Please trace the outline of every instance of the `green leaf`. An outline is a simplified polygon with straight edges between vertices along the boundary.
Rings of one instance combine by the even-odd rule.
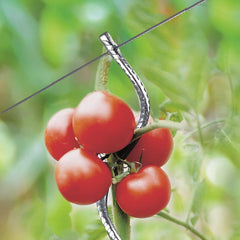
[[[173,192],[172,193],[173,209],[175,211],[181,213],[184,208],[184,204],[183,199],[180,193],[177,190]]]
[[[107,234],[105,229],[101,221],[99,220],[96,221],[96,222],[88,227],[87,231],[88,237],[87,235],[87,240],[101,240],[105,238]]]
[[[190,220],[192,225],[195,226],[199,218],[199,217],[200,216],[197,215],[193,216]]]
[[[181,18],[181,21],[173,21],[149,33],[148,38],[142,38],[137,44],[141,57],[137,57],[142,72],[147,80],[151,82],[162,90],[167,97],[174,103],[183,107],[179,110],[185,110],[186,111],[192,108],[196,109],[201,103],[208,78],[213,67],[212,61],[208,56],[208,46],[204,36],[201,31],[195,31],[196,25],[189,21],[188,22]],[[130,12],[129,20],[134,31],[137,29],[142,30],[159,22],[162,18],[159,10],[161,5],[156,1],[149,3],[149,1],[142,1],[136,3]],[[191,34],[191,40],[189,37]]]
[[[85,206],[77,205],[73,205],[73,209],[71,213],[72,225],[74,230],[78,233],[81,238],[83,238],[86,233],[88,227],[95,221],[97,214],[96,206],[94,205]]]
[[[203,198],[206,190],[205,188],[206,186],[204,181],[203,181],[198,184],[193,197],[193,200],[191,208],[191,212],[195,214],[196,217],[201,212],[203,204]]]
[[[191,97],[188,97],[188,92],[180,85],[179,85],[177,77],[172,73],[161,70],[159,66],[155,63],[155,65],[153,62],[149,61],[145,66],[142,66],[142,70],[145,76],[151,76],[151,79],[150,77],[146,78],[162,90],[171,100],[175,104],[177,104],[180,108],[182,105],[182,110],[184,109],[186,110],[190,108],[188,99]]]
[[[194,143],[196,144],[186,144],[185,147],[187,154],[186,158],[187,170],[190,176],[192,181],[195,183],[197,183],[200,176],[201,165],[203,157],[202,149],[198,143]]]
[[[181,120],[182,122],[182,117],[180,112],[181,108],[183,111],[187,111],[187,107],[186,109],[185,106],[180,104],[176,102],[174,102],[169,99],[165,101],[159,106],[159,107],[161,111],[165,113],[165,114],[169,112],[170,113],[177,113],[179,117],[180,118],[176,118],[176,121],[180,122]]]
[[[88,225],[86,229],[87,237],[86,239],[89,240],[100,240],[105,239],[105,238],[107,235],[107,233],[100,219],[95,219],[93,223]],[[111,219],[113,219],[112,206],[110,205],[109,204],[108,209],[109,215]]]
[[[53,232],[58,236],[63,238],[71,234],[72,223],[70,215],[72,208],[70,203],[64,199],[58,191],[56,188],[55,190],[51,189],[53,190],[49,197],[49,200],[47,206],[47,221],[48,225]]]

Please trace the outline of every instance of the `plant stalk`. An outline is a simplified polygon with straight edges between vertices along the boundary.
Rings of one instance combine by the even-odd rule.
[[[206,238],[193,227],[191,226],[187,223],[177,219],[164,212],[160,212],[156,214],[156,215],[161,217],[167,220],[183,227],[184,227],[202,240],[207,240]]]
[[[122,211],[118,204],[116,200],[116,184],[112,184],[112,193],[113,211],[113,217],[115,226],[122,240],[130,240],[130,217]]]
[[[160,128],[168,128],[174,130],[184,130],[184,128],[183,124],[176,122],[168,120],[159,120],[161,121],[154,122],[145,126],[145,127],[140,128],[135,130],[134,135],[134,136],[131,142],[133,142],[137,139],[139,138],[144,134],[155,129]]]
[[[108,76],[111,63],[112,59],[111,56],[107,55],[105,55],[100,61],[97,69],[95,85],[95,90],[102,91],[107,91],[108,93]]]

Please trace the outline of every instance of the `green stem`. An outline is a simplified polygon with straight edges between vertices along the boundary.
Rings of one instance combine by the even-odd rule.
[[[232,78],[230,73],[229,64],[229,53],[225,59],[226,59],[225,65],[226,71],[226,72],[230,87],[231,93],[231,116],[235,116],[234,115],[236,112],[236,107],[237,107],[235,103],[236,101],[235,102],[234,88]]]
[[[100,61],[97,69],[95,85],[95,90],[104,91],[108,91],[108,76],[111,63],[112,58],[108,55],[105,55]]]
[[[116,200],[116,184],[113,184],[112,187],[112,192],[113,210],[113,217],[115,226],[122,240],[130,240],[130,217],[122,211],[118,204]]]
[[[135,130],[134,136],[131,142],[135,141],[137,139],[143,135],[144,134],[155,129],[160,128],[168,128],[174,130],[183,130],[184,128],[182,124],[180,123],[167,120],[159,120],[161,121],[154,122],[146,126]]]
[[[155,122],[148,125],[142,128],[138,129],[135,130],[134,136],[131,142],[133,142],[139,138],[144,134],[155,129],[160,128],[168,128],[174,130],[189,130],[180,123],[166,120],[162,120]],[[194,134],[199,132],[199,128],[201,132],[201,130],[211,126],[212,125],[220,123],[224,123],[226,121],[223,119],[217,119],[219,120],[215,120],[202,125],[201,126],[199,120],[198,123],[197,129],[194,130],[188,133],[184,139],[185,140],[190,137]]]
[[[202,125],[201,128],[202,129],[204,129],[211,126],[215,124],[222,123],[226,122],[225,121],[224,119],[217,119],[219,120],[214,120]],[[184,137],[184,141],[199,131],[199,129],[196,129],[190,132]]]
[[[194,228],[187,223],[177,219],[173,217],[168,214],[163,212],[160,212],[156,215],[159,216],[169,221],[181,226],[185,228],[191,232],[196,236],[200,238],[202,240],[208,240],[205,237]]]
[[[191,213],[193,209],[194,200],[196,197],[195,198],[197,190],[197,189],[199,186],[197,185],[199,184],[195,185],[193,190],[195,191],[193,191],[194,193],[192,197],[190,206],[188,210],[187,215],[185,222],[188,223],[189,223]]]
[[[200,122],[199,115],[197,112],[198,111],[195,111],[196,115],[197,125],[199,136],[200,142],[202,147],[204,144],[204,143],[202,131]]]

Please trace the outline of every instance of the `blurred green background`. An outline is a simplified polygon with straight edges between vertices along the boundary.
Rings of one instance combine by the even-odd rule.
[[[170,214],[192,225],[208,239],[227,240],[240,240],[240,121],[239,117],[240,109],[240,25],[240,2],[235,0],[210,0],[202,5],[121,48],[122,52],[142,79],[149,93],[152,109],[151,113],[154,118],[165,115],[188,126],[189,131],[178,131],[174,137],[175,147],[171,158],[164,168],[170,177],[173,190],[171,201],[167,208]],[[196,1],[190,0],[68,0],[0,0],[0,107],[2,111],[82,64],[102,53],[102,46],[97,37],[107,30],[119,44]],[[54,167],[55,163],[47,153],[43,142],[43,132],[49,118],[58,110],[68,107],[75,107],[86,94],[94,90],[94,82],[98,61],[21,105],[0,116],[0,235],[3,240],[40,240],[105,239],[104,230],[99,222],[95,205],[87,206],[70,205],[59,195],[54,179]],[[176,239],[189,240],[198,238],[184,229],[159,217],[146,219],[132,219],[132,239]],[[129,81],[117,64],[113,63],[110,70],[109,83],[111,92],[125,100],[135,111],[139,110],[137,98]]]

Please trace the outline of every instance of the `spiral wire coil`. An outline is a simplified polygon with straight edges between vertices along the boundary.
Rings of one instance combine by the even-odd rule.
[[[117,63],[122,69],[128,77],[132,83],[134,87],[137,94],[140,105],[140,117],[138,122],[136,128],[144,127],[147,123],[149,118],[150,110],[150,104],[148,95],[146,90],[143,84],[138,76],[121,53],[117,45],[113,40],[109,33],[105,32],[99,37],[108,52]],[[100,218],[109,236],[110,240],[121,240],[121,239],[109,216],[107,205],[108,192],[102,199],[97,202],[97,206]],[[100,154],[101,158],[103,158],[104,154]]]

